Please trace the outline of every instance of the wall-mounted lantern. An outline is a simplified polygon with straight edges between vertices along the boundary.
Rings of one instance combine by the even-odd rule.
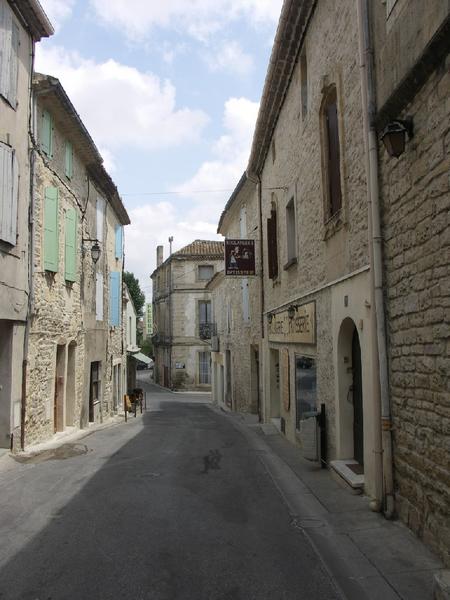
[[[395,120],[389,123],[381,135],[381,139],[389,155],[389,156],[398,158],[405,151],[406,139],[406,134],[408,134],[409,141],[413,136],[413,121],[411,117],[407,117],[405,120]]]
[[[83,244],[86,242],[93,242],[93,244],[90,249],[90,252],[93,263],[96,264],[98,261],[100,257],[101,253],[101,249],[99,243],[97,239],[83,239]],[[84,246],[83,249],[84,251]]]
[[[291,319],[292,320],[295,316],[297,309],[297,305],[292,304],[288,307],[287,311],[289,319]]]

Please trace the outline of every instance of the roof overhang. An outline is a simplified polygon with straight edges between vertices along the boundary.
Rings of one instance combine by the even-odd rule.
[[[36,42],[45,37],[49,37],[54,34],[54,29],[44,10],[38,0],[8,0],[12,8],[27,25],[33,38]]]
[[[249,177],[261,174],[270,145],[274,130],[290,84],[298,57],[310,19],[313,13],[317,0],[285,0],[283,5],[267,72],[258,114],[247,171]]]

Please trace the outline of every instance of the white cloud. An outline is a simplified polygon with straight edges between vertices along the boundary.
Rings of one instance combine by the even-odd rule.
[[[95,141],[110,152],[125,147],[138,147],[148,149],[177,146],[184,143],[198,140],[204,127],[208,121],[208,117],[203,111],[176,107],[176,89],[170,81],[161,79],[151,73],[144,73],[135,68],[121,64],[112,59],[100,63],[84,58],[77,52],[69,52],[60,47],[45,48],[39,45],[37,52],[36,70],[58,77]]]
[[[125,3],[121,0],[91,0],[91,4],[102,21],[119,29],[132,38],[145,36],[155,27],[182,31],[200,40],[205,40],[231,22],[243,18],[255,25],[268,22],[272,24],[277,22],[281,10],[282,0],[168,0],[162,2],[144,2],[140,0],[129,0]]]
[[[252,70],[254,63],[252,56],[244,52],[238,41],[230,41],[228,42],[223,42],[220,47],[215,49],[214,54],[209,53],[203,56],[207,64],[212,71],[218,71],[222,70],[231,72],[242,76],[247,74]]]
[[[41,4],[50,20],[56,31],[61,27],[64,21],[65,21],[71,16],[75,0],[41,0]]]
[[[142,282],[146,282],[146,294],[150,291],[148,275],[155,269],[156,245],[164,244],[167,258],[168,236],[174,236],[174,251],[196,239],[222,239],[216,232],[219,218],[225,204],[239,180],[246,167],[258,108],[258,104],[244,98],[231,98],[225,103],[223,121],[225,133],[213,143],[211,149],[212,159],[203,163],[191,179],[175,187],[173,191],[178,191],[185,200],[184,208],[178,200],[176,207],[173,202],[165,202],[143,205],[128,211],[132,224],[127,228],[126,243],[126,268],[134,272]],[[225,189],[230,191],[217,193],[199,194],[198,190],[217,190]]]

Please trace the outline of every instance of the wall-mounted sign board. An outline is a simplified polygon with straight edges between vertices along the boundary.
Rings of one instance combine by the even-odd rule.
[[[225,276],[251,276],[255,275],[255,240],[243,239],[225,239]]]
[[[296,306],[294,312],[294,316],[289,316],[287,309],[277,313],[272,313],[268,315],[268,337],[270,342],[293,343],[312,344],[316,344],[315,301],[301,306]]]

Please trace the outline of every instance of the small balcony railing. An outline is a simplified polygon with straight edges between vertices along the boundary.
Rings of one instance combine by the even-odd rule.
[[[212,336],[216,335],[217,333],[217,328],[216,323],[208,322],[204,322],[206,323],[200,323],[199,326],[199,338],[203,340],[210,340]]]

